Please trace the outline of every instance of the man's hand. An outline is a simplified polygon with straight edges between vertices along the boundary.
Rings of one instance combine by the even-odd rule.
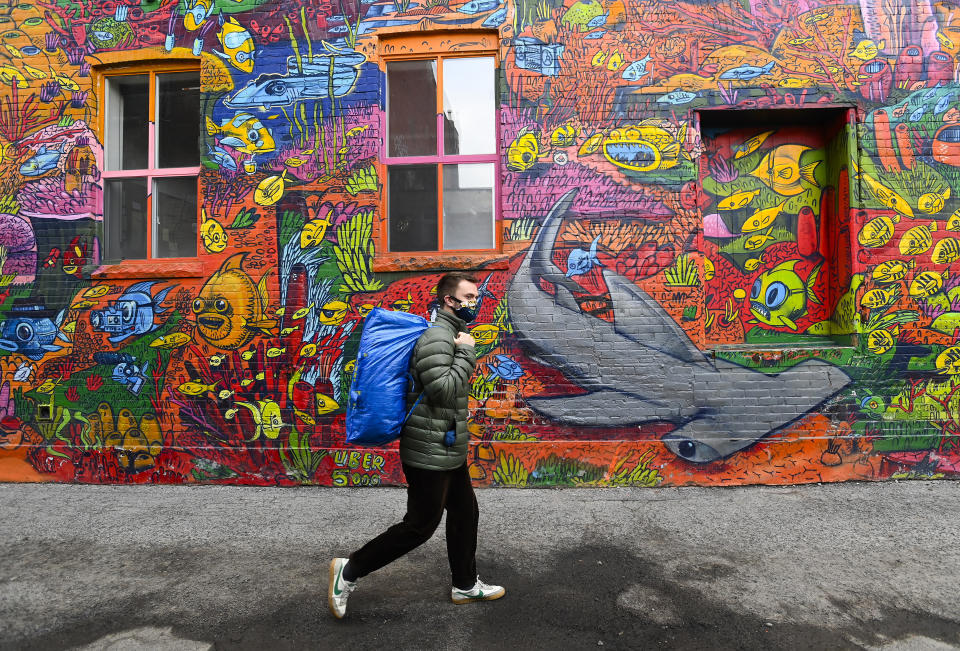
[[[455,339],[455,344],[458,345],[469,346],[471,347],[475,346],[475,341],[473,337],[469,334],[464,332],[460,332]]]

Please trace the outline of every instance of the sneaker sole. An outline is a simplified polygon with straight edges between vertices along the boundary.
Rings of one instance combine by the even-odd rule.
[[[334,604],[334,599],[333,590],[335,578],[335,570],[336,558],[330,562],[329,569],[328,592],[328,606],[331,613],[336,619],[342,619],[345,614],[338,614]]]
[[[469,603],[485,601],[497,600],[505,595],[505,590],[503,591],[486,596],[476,598],[460,597],[455,597],[451,596],[451,599],[454,604],[461,605]]]

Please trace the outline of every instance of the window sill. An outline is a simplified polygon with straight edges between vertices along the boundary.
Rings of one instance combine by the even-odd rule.
[[[419,271],[438,270],[451,271],[456,270],[507,269],[509,265],[510,254],[500,252],[440,254],[433,252],[425,253],[394,253],[377,255],[373,261],[372,270],[376,272]]]
[[[101,265],[90,274],[92,279],[125,279],[178,278],[203,278],[202,265],[198,259],[186,259],[148,260],[127,261],[114,264]]]

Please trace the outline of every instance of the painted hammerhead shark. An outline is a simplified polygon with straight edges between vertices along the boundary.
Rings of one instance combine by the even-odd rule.
[[[532,409],[555,421],[584,426],[624,426],[664,420],[678,426],[662,438],[669,451],[691,462],[704,463],[724,458],[779,430],[842,390],[852,380],[840,369],[821,360],[807,360],[779,374],[769,375],[720,359],[710,360],[660,305],[628,279],[607,268],[601,269],[612,300],[614,323],[581,312],[572,292],[584,291],[552,262],[553,247],[577,190],[571,190],[558,201],[544,220],[508,289],[508,304],[514,332],[526,353],[536,361],[556,368],[586,393],[572,396],[527,399]],[[539,287],[541,278],[557,287],[553,297]]]

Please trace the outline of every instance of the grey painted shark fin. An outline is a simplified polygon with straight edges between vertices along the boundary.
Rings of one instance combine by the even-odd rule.
[[[645,292],[626,278],[605,268],[603,274],[611,296],[614,315],[615,330],[631,340],[661,351],[684,361],[702,363],[707,361],[703,353],[694,344],[687,334],[665,310]]]

